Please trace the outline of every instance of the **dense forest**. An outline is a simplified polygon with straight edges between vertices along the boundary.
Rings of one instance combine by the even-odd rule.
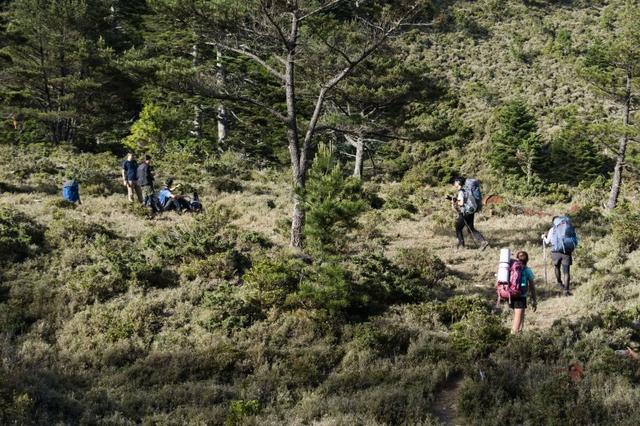
[[[448,425],[635,424],[640,416],[640,116],[640,4],[631,0],[390,0],[0,0],[0,424]],[[159,212],[128,199],[123,161],[128,153],[150,156],[158,190],[171,177],[186,195],[199,194],[204,209],[199,213]],[[537,310],[527,309],[523,332],[509,334],[512,310],[496,303],[496,273],[501,247],[528,251],[537,291]],[[486,203],[474,221],[490,245],[485,249],[468,236],[466,247],[456,247],[453,180],[460,176],[479,179]],[[571,272],[572,294],[556,287],[548,250],[540,240],[558,215],[570,215],[579,237]],[[64,181],[77,180],[82,203],[62,199]]]

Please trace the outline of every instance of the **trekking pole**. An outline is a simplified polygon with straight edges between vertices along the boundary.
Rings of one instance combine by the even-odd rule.
[[[542,241],[543,256],[544,262],[544,274],[545,286],[548,290],[549,289],[548,285],[547,272],[547,258],[546,245],[544,239]]]

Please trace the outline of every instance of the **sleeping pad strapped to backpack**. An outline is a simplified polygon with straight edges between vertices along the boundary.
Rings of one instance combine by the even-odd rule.
[[[509,265],[509,278],[508,282],[502,282],[498,281],[496,284],[496,290],[498,298],[497,303],[503,300],[511,302],[511,298],[521,296],[522,273],[524,266],[520,260],[515,259],[511,259]]]

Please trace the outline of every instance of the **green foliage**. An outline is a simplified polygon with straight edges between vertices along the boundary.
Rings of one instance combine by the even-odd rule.
[[[125,292],[130,288],[168,287],[175,284],[176,277],[161,265],[148,260],[135,244],[128,241],[110,240],[108,236],[103,234],[97,234],[93,242],[88,244],[80,242],[75,244],[87,244],[72,246],[71,250],[83,250],[83,255],[78,257],[66,257],[70,264],[66,265],[72,269],[70,280],[68,284],[69,297],[78,303],[83,304],[91,303],[95,301],[105,301]]]
[[[463,384],[460,395],[460,408],[467,419],[476,419],[478,424],[493,424],[497,421],[506,424],[518,424],[529,421],[544,424],[580,424],[594,422],[604,424],[631,424],[630,419],[637,415],[638,407],[636,403],[640,395],[634,387],[636,374],[630,366],[634,361],[615,354],[611,347],[618,347],[630,344],[630,339],[638,339],[637,334],[628,335],[624,327],[629,327],[638,312],[608,310],[599,315],[593,315],[574,323],[564,322],[545,332],[522,333],[507,340],[492,356],[490,362],[481,366],[482,375],[475,374]],[[570,376],[570,366],[576,366],[585,371],[583,375]]]
[[[350,278],[343,267],[339,264],[327,263],[312,266],[312,268],[305,271],[305,276],[300,285],[299,290],[292,300],[306,308],[325,310],[331,315],[342,314],[353,304]]]
[[[237,400],[231,402],[229,409],[229,416],[225,422],[225,426],[239,426],[245,424],[245,417],[254,415],[258,414],[261,408],[259,401],[255,400]]]
[[[576,185],[584,181],[593,181],[606,170],[607,160],[602,156],[600,148],[593,141],[593,136],[586,124],[579,122],[573,114],[568,117],[565,125],[557,138],[553,140],[549,147],[545,164],[544,177],[554,182]]]
[[[499,347],[505,340],[508,334],[508,330],[502,326],[499,320],[495,316],[476,311],[470,313],[463,319],[454,324],[451,336],[454,346],[457,351],[457,355],[464,359],[476,360],[485,357]]]
[[[44,242],[44,228],[25,214],[12,209],[0,208],[0,263],[5,263],[21,261],[34,254],[41,248]]]
[[[266,310],[272,307],[282,308],[288,295],[296,291],[300,283],[303,264],[299,259],[294,258],[284,255],[280,255],[274,258],[265,258],[256,260],[251,267],[243,277],[243,294],[247,301],[260,307],[261,309]]]
[[[238,329],[250,326],[255,320],[263,318],[261,312],[252,304],[245,300],[243,292],[238,286],[227,282],[218,285],[212,290],[206,292],[203,297],[202,306],[208,309],[209,316],[204,326],[212,330],[217,328],[221,328],[228,333]]]
[[[153,104],[146,104],[143,108],[138,119],[131,127],[131,134],[123,140],[123,144],[134,152],[139,152],[155,154],[163,149],[165,144],[165,134],[163,131],[163,118],[159,107]]]
[[[232,211],[224,207],[214,205],[208,208],[205,213],[199,216],[191,227],[181,226],[161,229],[145,236],[144,245],[154,248],[165,262],[175,262],[189,257],[204,258],[209,255],[224,252],[233,247],[235,238],[235,231],[230,222],[234,215]]]
[[[502,107],[497,115],[498,130],[492,137],[489,158],[491,164],[495,169],[508,175],[522,176],[526,178],[526,183],[530,184],[534,174],[538,169],[542,146],[538,132],[536,120],[525,103],[521,100],[514,100]]]
[[[344,178],[339,165],[335,162],[332,150],[323,144],[319,149],[312,167],[304,196],[307,209],[305,227],[305,233],[308,247],[318,253],[331,254],[344,251],[349,241],[349,231],[356,228],[358,215],[364,211],[367,206],[363,196],[362,186],[359,180],[351,177]]]
[[[628,210],[616,215],[613,221],[612,227],[614,239],[616,240],[619,249],[624,253],[630,253],[640,248],[640,234],[637,229],[640,229],[640,211],[634,210]]]
[[[455,296],[445,301],[447,302],[435,305],[439,320],[446,325],[452,325],[473,315],[480,315],[480,318],[484,318],[484,316],[490,314],[489,306],[486,301],[478,296]]]
[[[6,29],[8,42],[2,48],[4,65],[0,70],[4,84],[0,93],[4,113],[9,113],[17,119],[20,128],[29,129],[30,142],[45,138],[57,144],[64,141],[83,142],[101,133],[108,134],[118,127],[130,111],[129,106],[131,89],[119,91],[118,85],[125,82],[130,83],[117,69],[111,68],[114,52],[106,43],[103,35],[117,32],[115,21],[105,26],[109,19],[109,9],[94,2],[82,0],[49,1],[15,0],[10,3],[7,12],[11,23]],[[96,26],[102,27],[100,32],[96,32]]]
[[[430,286],[436,286],[447,274],[447,270],[443,261],[439,258],[426,246],[421,248],[403,249],[400,250],[396,259],[397,264],[411,273],[415,273],[428,281]]]

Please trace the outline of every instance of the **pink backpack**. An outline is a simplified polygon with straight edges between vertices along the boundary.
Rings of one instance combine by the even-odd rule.
[[[497,303],[499,304],[501,300],[508,300],[510,303],[512,297],[516,297],[520,295],[523,266],[522,262],[516,259],[512,259],[510,263],[509,274],[509,283],[497,282],[496,287],[497,297],[498,295]]]

